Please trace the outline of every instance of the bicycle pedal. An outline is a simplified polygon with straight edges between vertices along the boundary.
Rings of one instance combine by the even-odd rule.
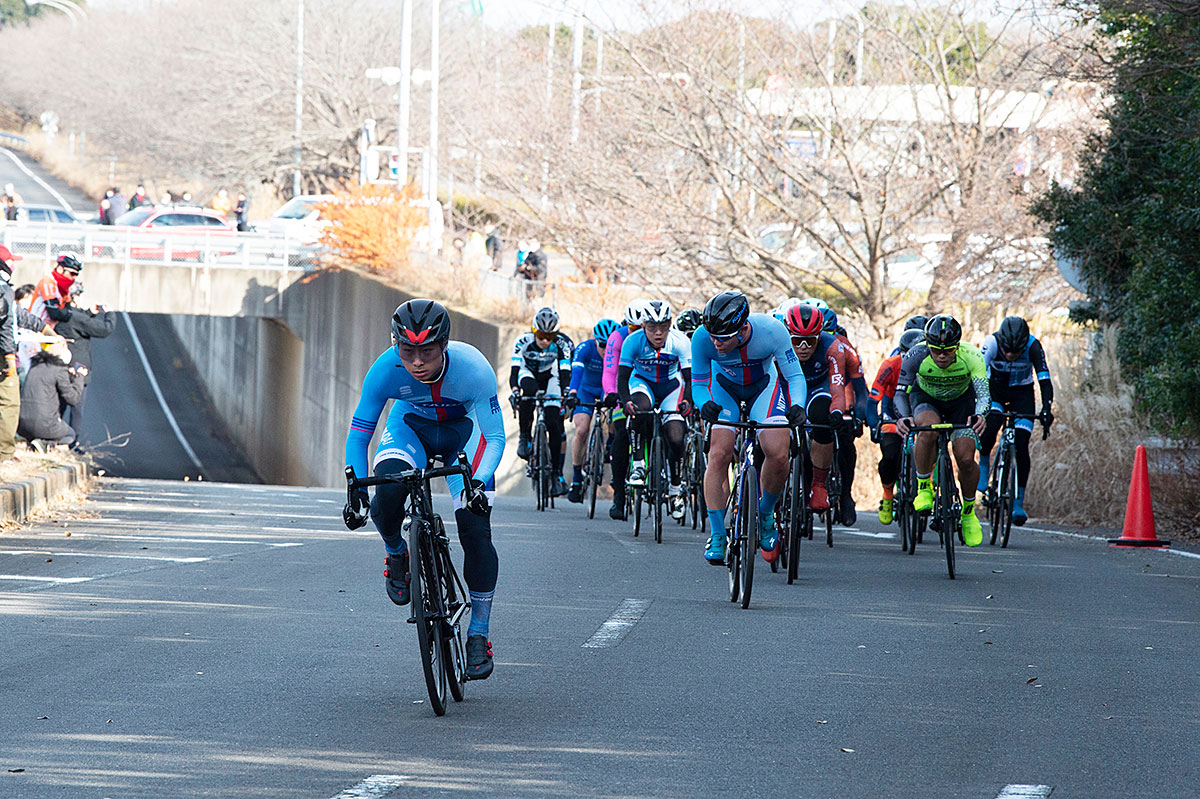
[[[415,615],[414,615],[407,618],[406,621],[409,624],[416,624],[417,622]]]

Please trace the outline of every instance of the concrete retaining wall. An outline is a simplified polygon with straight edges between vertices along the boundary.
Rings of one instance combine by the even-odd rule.
[[[33,510],[44,506],[75,488],[85,485],[89,478],[87,467],[81,463],[55,466],[27,480],[0,485],[0,519],[24,522]]]
[[[340,269],[313,272],[271,298],[279,310],[279,319],[174,315],[171,321],[207,386],[216,408],[267,483],[344,487],[344,443],[349,421],[357,403],[363,377],[380,352],[390,345],[389,317],[396,306],[411,296],[370,277]],[[452,311],[453,337],[475,345],[507,376],[509,349],[515,330]],[[508,446],[499,480],[502,487],[520,489],[519,468],[513,464],[516,444]],[[262,290],[276,294],[276,286]]]

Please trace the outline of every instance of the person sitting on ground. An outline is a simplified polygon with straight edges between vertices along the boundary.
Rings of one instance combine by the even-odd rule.
[[[37,449],[36,440],[50,444],[75,444],[77,432],[60,417],[60,406],[72,406],[81,399],[87,372],[85,367],[71,367],[66,364],[71,355],[67,342],[61,340],[46,345],[34,356],[22,391],[17,433]]]
[[[47,311],[55,324],[55,332],[69,341],[69,362],[76,366],[84,366],[84,377],[81,381],[82,391],[80,399],[64,412],[67,422],[77,431],[82,430],[83,417],[90,371],[92,367],[91,350],[91,339],[106,338],[112,334],[118,320],[117,313],[100,304],[84,307],[80,302],[83,286],[81,281],[76,280],[69,289],[66,304],[56,305],[52,299]]]

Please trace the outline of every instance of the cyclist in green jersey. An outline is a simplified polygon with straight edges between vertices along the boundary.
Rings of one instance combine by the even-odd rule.
[[[978,445],[978,436],[984,432],[990,401],[987,373],[981,352],[972,345],[961,341],[961,326],[952,316],[941,314],[928,319],[925,329],[925,342],[912,348],[903,358],[894,401],[899,418],[896,424],[898,433],[906,437],[912,425],[925,426],[942,423],[969,424],[971,429],[953,431],[951,446],[956,463],[963,501],[961,514],[963,538],[968,547],[978,546],[982,541],[981,525],[975,513],[975,499],[979,470],[975,455]],[[917,433],[914,448],[914,459],[918,482],[918,492],[913,501],[914,510],[923,513],[934,505],[931,474],[936,456],[937,434],[931,431]]]

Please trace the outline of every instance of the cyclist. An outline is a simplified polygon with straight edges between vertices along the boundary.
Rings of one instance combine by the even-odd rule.
[[[573,477],[567,496],[568,501],[580,504],[583,500],[582,471],[587,452],[587,443],[595,402],[601,398],[604,354],[608,338],[619,325],[615,320],[606,318],[597,322],[593,329],[593,336],[575,348],[572,366],[570,389],[564,404],[568,412],[573,412],[574,438],[572,445]]]
[[[914,330],[920,330],[923,336],[924,328],[928,321],[928,317],[924,315],[914,315],[906,321],[903,331]],[[889,357],[902,354],[898,345],[891,353]]]
[[[693,396],[704,420],[714,424],[710,434],[708,462],[704,479],[704,494],[711,525],[711,537],[704,556],[712,565],[722,565],[725,557],[725,510],[729,494],[729,468],[733,457],[735,429],[719,425],[720,420],[736,420],[739,415],[738,401],[749,403],[751,421],[799,425],[804,422],[805,386],[795,353],[789,344],[787,328],[768,314],[752,314],[745,294],[727,290],[710,299],[703,312],[703,325],[692,338]],[[786,481],[790,440],[787,429],[759,430],[758,439],[764,454],[759,508],[760,546],[769,562],[778,557],[778,535],[774,522],[774,507]]]
[[[649,305],[649,300],[639,299],[632,302],[626,307],[623,324],[610,335],[606,349],[602,387],[605,393],[605,404],[616,409],[612,415],[613,426],[612,445],[612,473],[613,503],[609,510],[609,517],[615,520],[625,520],[625,489],[630,457],[629,434],[623,409],[619,408],[618,381],[619,365],[623,343],[630,334],[640,329]]]
[[[563,475],[563,445],[565,437],[561,405],[564,388],[569,386],[572,359],[573,343],[559,328],[559,315],[552,309],[544,306],[535,314],[531,329],[517,338],[514,345],[509,382],[511,390],[510,404],[519,409],[519,437],[518,457],[528,459],[532,449],[531,432],[535,407],[535,396],[538,391],[544,391],[546,395],[544,410],[545,421],[549,436],[549,446],[555,477],[551,495],[559,496],[568,492]]]
[[[997,332],[987,337],[982,348],[983,358],[988,371],[992,410],[1033,415],[1034,401],[1033,384],[1036,376],[1042,401],[1041,413],[1047,430],[1052,423],[1053,387],[1043,346],[1037,338],[1031,335],[1026,320],[1019,316],[1009,316],[1003,320]],[[1023,503],[1030,466],[1029,445],[1033,428],[1033,418],[1022,418],[1015,422],[1015,437],[1018,487],[1012,513],[1012,522],[1020,527],[1028,519]],[[981,440],[979,491],[986,492],[989,475],[989,456],[1004,420],[997,415],[989,415]]]
[[[618,395],[627,416],[633,418],[632,428],[635,435],[631,449],[635,456],[627,485],[645,486],[646,478],[642,452],[652,432],[653,423],[649,416],[637,416],[658,407],[662,412],[663,431],[668,450],[669,493],[672,516],[679,520],[685,510],[680,498],[682,493],[680,482],[685,429],[683,417],[690,413],[691,347],[686,335],[671,328],[672,312],[667,301],[649,301],[641,330],[633,333],[624,341],[618,370]]]
[[[973,345],[961,341],[961,326],[952,316],[940,314],[929,319],[925,329],[925,340],[903,356],[894,400],[898,415],[897,432],[906,437],[913,424],[922,426],[941,423],[969,424],[972,428],[954,431],[952,438],[953,457],[957,463],[963,502],[961,513],[963,539],[968,547],[978,546],[982,541],[982,529],[975,512],[975,497],[979,471],[975,459],[978,437],[986,427],[985,415],[990,405],[987,376],[982,354]],[[913,453],[919,490],[912,507],[918,512],[928,511],[933,505],[931,475],[936,456],[937,433],[924,431],[917,434]]]
[[[391,320],[392,346],[377,358],[364,379],[360,399],[352,417],[345,445],[345,462],[359,475],[366,475],[369,444],[387,400],[394,400],[373,461],[373,474],[378,475],[425,467],[436,454],[450,460],[461,450],[471,458],[472,478],[468,486],[458,475],[447,480],[454,502],[459,540],[464,553],[464,573],[472,609],[467,638],[467,675],[472,679],[486,679],[493,667],[488,631],[498,569],[498,557],[491,539],[490,513],[494,492],[494,474],[504,449],[505,435],[493,367],[478,349],[464,342],[450,340],[450,316],[440,302],[415,298],[396,307]],[[407,488],[399,483],[377,486],[373,502],[364,488],[345,506],[343,516],[349,529],[364,526],[369,512],[386,546],[385,592],[399,606],[410,602],[410,574],[408,548],[403,536]]]
[[[703,322],[701,311],[694,309],[686,309],[679,314],[675,321],[675,325],[678,330],[686,335],[690,342],[692,338],[695,330],[701,326]]]
[[[869,395],[860,358],[855,347],[850,342],[844,328],[839,325],[837,315],[833,309],[827,308],[822,311],[825,331],[832,334],[841,347],[832,349],[838,359],[843,380],[844,401],[841,406],[854,412],[852,418],[862,422],[865,418]],[[855,507],[851,492],[857,461],[855,439],[862,434],[862,426],[851,421],[844,430],[837,433],[838,439],[839,467],[842,477],[840,510],[841,516],[840,522],[847,527],[853,525],[857,519]]]
[[[806,400],[805,409],[808,421],[818,425],[839,425],[848,424],[844,417],[845,403],[843,363],[845,358],[836,352],[842,346],[831,333],[824,330],[824,317],[816,307],[805,302],[792,306],[787,313],[787,327],[806,385]],[[813,441],[810,451],[813,472],[808,507],[817,512],[828,510],[827,477],[832,462],[834,430],[819,426],[811,431]]]
[[[871,389],[866,418],[874,440],[879,443],[881,455],[878,467],[883,496],[879,507],[878,518],[881,524],[889,525],[894,517],[894,485],[899,474],[903,442],[902,437],[896,432],[894,398],[899,375],[902,356],[924,339],[924,330],[906,329],[900,337],[897,354],[886,358],[879,368]]]

